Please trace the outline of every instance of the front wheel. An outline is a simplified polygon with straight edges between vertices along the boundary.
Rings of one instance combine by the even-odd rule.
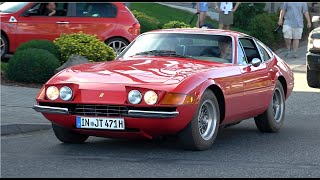
[[[114,52],[115,50],[116,55],[119,55],[128,45],[129,44],[125,39],[121,38],[112,38],[108,40],[107,39],[106,43],[109,47],[113,48]]]
[[[320,71],[312,70],[311,71],[307,65],[306,78],[307,76],[307,82],[309,87],[316,88],[320,87]]]
[[[7,38],[3,35],[1,34],[0,46],[1,60],[4,60],[5,56],[8,52],[9,48],[8,46],[9,44]]]
[[[53,130],[57,138],[62,142],[67,143],[71,143],[76,144],[85,142],[88,138],[89,136],[77,133],[67,129],[63,127],[52,123]]]
[[[196,113],[192,119],[183,131],[179,134],[179,138],[181,142],[185,149],[190,150],[205,150],[210,149],[213,143],[216,138],[218,132],[220,121],[220,116],[219,105],[216,97],[214,93],[210,90],[206,90],[203,95],[200,102]]]
[[[272,99],[270,104],[267,110],[260,115],[254,118],[257,128],[262,132],[270,133],[274,133],[279,131],[283,124],[284,119],[285,115],[285,96],[284,91],[282,85],[279,81],[276,81],[276,86],[274,90]]]

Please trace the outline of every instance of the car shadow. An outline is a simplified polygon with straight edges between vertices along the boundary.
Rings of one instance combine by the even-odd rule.
[[[68,144],[62,143],[58,145],[68,149],[70,148],[74,151],[80,152],[85,149],[93,155],[102,152],[116,153],[118,154],[132,152],[143,154],[146,152],[162,153],[167,152],[185,152],[177,136],[167,137],[168,138],[149,140],[137,140],[119,139],[115,139],[95,137],[90,137],[85,143],[81,144]],[[227,128],[221,128],[214,143],[212,148],[207,151],[218,151],[222,150],[227,146],[229,147],[243,145],[242,143],[245,138],[246,145],[253,146],[257,141],[262,142],[264,138],[265,138],[263,134],[258,131],[256,127],[238,127],[235,126]],[[191,152],[198,152],[196,151],[188,151]]]

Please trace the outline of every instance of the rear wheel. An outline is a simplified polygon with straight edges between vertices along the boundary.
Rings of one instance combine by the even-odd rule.
[[[205,150],[210,149],[213,143],[216,138],[218,131],[220,122],[220,118],[219,105],[216,97],[214,93],[210,90],[206,90],[203,95],[200,102],[196,113],[193,118],[184,130],[179,134],[179,138],[183,145],[185,149],[190,150]]]
[[[4,60],[5,55],[8,53],[8,47],[9,49],[8,44],[9,46],[7,38],[2,34],[1,33],[0,48],[1,60]]]
[[[67,129],[61,126],[54,124],[52,124],[53,130],[56,136],[61,142],[68,143],[72,143],[76,144],[85,142],[88,138],[89,136],[77,133]]]
[[[306,77],[307,75],[307,82],[309,87],[316,88],[320,87],[320,71],[313,70],[309,70],[311,69],[307,66]]]
[[[284,119],[285,115],[285,96],[282,84],[278,81],[277,80],[273,95],[272,100],[268,108],[265,112],[258,116],[254,118],[257,128],[262,132],[272,133],[277,132],[279,131],[283,124]]]
[[[106,43],[109,47],[113,48],[114,52],[115,50],[116,55],[119,55],[128,45],[129,44],[125,39],[121,38],[112,38],[108,40],[107,39]]]

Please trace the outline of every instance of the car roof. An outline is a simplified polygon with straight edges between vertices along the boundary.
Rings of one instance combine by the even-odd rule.
[[[248,35],[247,34],[235,31],[228,30],[214,29],[196,28],[174,28],[172,29],[163,29],[155,30],[147,32],[148,33],[184,33],[207,34],[211,34],[222,35],[226,35],[236,37],[243,36],[247,36],[252,37]]]

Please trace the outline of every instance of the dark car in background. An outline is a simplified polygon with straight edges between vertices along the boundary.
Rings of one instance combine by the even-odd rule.
[[[104,42],[115,50],[118,55],[124,48],[140,34],[140,24],[124,3],[118,2],[107,2],[99,3],[83,2],[79,3],[69,2],[56,2],[56,14],[53,16],[49,16],[45,15],[46,3],[26,2],[6,2],[0,5],[1,31],[1,58],[3,58],[5,54],[14,52],[19,45],[25,42],[36,39],[42,39],[53,40],[61,35],[61,33],[76,33],[81,31],[87,34],[96,34],[99,39]]]
[[[306,55],[306,61],[307,71],[306,69],[307,75],[307,80],[309,87],[318,88],[320,88],[320,26],[310,32],[308,42],[308,51]],[[320,16],[313,16],[312,21],[313,22],[315,23],[320,21]]]

